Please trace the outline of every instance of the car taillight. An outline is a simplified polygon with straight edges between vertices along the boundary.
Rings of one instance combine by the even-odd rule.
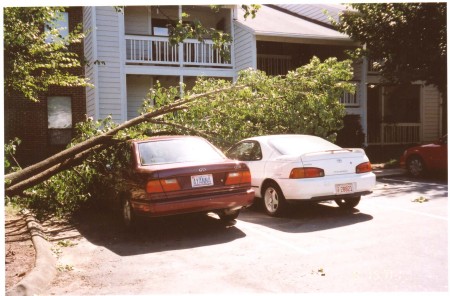
[[[246,183],[251,183],[251,176],[250,171],[239,171],[237,172],[231,172],[227,174],[227,179],[226,177],[225,185],[234,185]]]
[[[178,183],[177,179],[174,178],[172,179],[152,180],[148,181],[146,187],[146,192],[149,193],[159,193],[172,191],[176,191],[181,189]]]
[[[362,163],[357,166],[356,167],[356,173],[362,173],[371,172],[372,170],[371,163],[369,162],[366,162]]]
[[[292,179],[311,178],[322,177],[326,174],[324,174],[324,170],[319,168],[295,168],[291,170],[291,172],[289,178]]]

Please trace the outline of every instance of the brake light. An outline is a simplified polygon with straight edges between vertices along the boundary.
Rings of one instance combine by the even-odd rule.
[[[371,172],[372,170],[371,163],[369,162],[364,162],[366,163],[362,163],[357,166],[356,167],[356,173],[362,173]]]
[[[172,191],[176,191],[181,189],[178,183],[177,179],[173,178],[174,179],[153,180],[148,181],[146,187],[146,192],[149,193],[159,193]]]
[[[322,177],[326,174],[324,174],[324,170],[319,168],[295,168],[291,170],[291,172],[289,178],[292,179],[311,178]]]
[[[225,183],[225,185],[237,185],[245,183],[251,183],[251,176],[250,171],[246,170],[248,171],[244,171],[232,172],[228,173],[227,176]]]

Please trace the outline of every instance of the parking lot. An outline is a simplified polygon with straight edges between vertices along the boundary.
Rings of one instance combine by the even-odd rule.
[[[270,218],[257,206],[244,210],[233,225],[225,225],[214,216],[189,216],[165,218],[144,225],[132,233],[128,233],[118,226],[119,222],[102,215],[92,215],[77,224],[71,233],[66,233],[69,246],[60,248],[58,275],[47,294],[140,294],[163,293],[225,293],[378,292],[448,292],[448,188],[446,180],[432,180],[412,181],[398,177],[379,179],[373,194],[364,197],[356,210],[344,211],[331,202],[314,205],[299,205],[283,218]]]

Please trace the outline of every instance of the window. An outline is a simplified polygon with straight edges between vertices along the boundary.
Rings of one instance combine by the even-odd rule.
[[[243,161],[253,161],[260,160],[262,159],[262,155],[261,148],[259,144],[259,143],[252,141],[247,141],[249,142],[244,142],[240,143],[233,147],[227,152],[227,156],[232,159],[235,159]]]
[[[48,121],[49,137],[49,141],[51,145],[67,145],[70,141],[72,137],[72,113],[71,98],[63,96],[53,96],[48,98],[47,108],[48,110]]]
[[[50,32],[50,30],[55,29],[55,28],[59,30],[59,33],[60,37],[58,36],[49,35],[46,39],[46,43],[50,43],[59,40],[60,38],[64,38],[68,36],[69,18],[68,12],[59,12],[56,17],[56,18],[53,23],[47,24],[45,27],[45,32]]]

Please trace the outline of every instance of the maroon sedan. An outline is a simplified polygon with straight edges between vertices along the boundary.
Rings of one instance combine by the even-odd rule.
[[[402,168],[406,168],[408,172],[411,176],[418,177],[423,175],[427,172],[438,171],[443,171],[447,170],[448,163],[447,158],[447,135],[433,143],[408,148],[400,158],[400,165]]]
[[[221,219],[226,221],[236,219],[241,209],[252,204],[254,199],[254,192],[251,188],[251,177],[249,169],[245,163],[228,159],[223,153],[206,140],[200,137],[188,136],[161,136],[142,140],[132,140],[131,145],[131,157],[133,166],[126,178],[126,188],[121,195],[122,216],[125,225],[130,226],[134,224],[137,216],[143,216],[154,217],[187,213],[204,212],[216,212]]]

